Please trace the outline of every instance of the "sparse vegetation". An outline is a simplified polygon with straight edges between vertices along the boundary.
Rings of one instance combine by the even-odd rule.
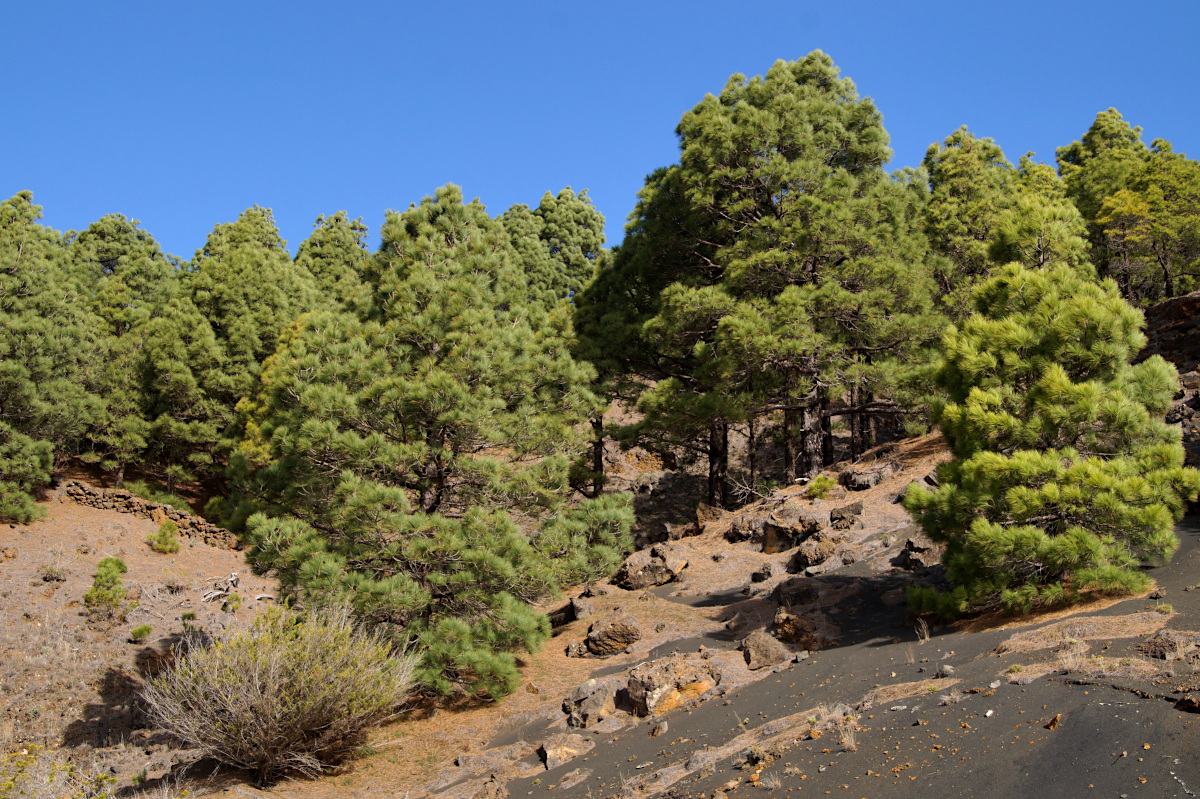
[[[819,500],[826,499],[832,489],[838,483],[832,478],[823,474],[819,474],[810,481],[805,490],[805,496],[810,499]]]
[[[147,538],[147,542],[153,551],[163,554],[171,554],[180,551],[180,544],[177,525],[173,522],[168,520],[161,523],[156,533]]]
[[[19,751],[0,756],[0,799],[109,799],[115,795],[116,779],[108,774],[86,772],[40,745],[32,745]]]
[[[133,643],[141,643],[149,636],[153,629],[150,625],[139,625],[131,630],[130,635],[130,641]]]
[[[127,612],[135,606],[137,602],[129,600],[120,576],[128,571],[125,561],[117,557],[106,557],[98,563],[92,587],[83,597],[84,604],[92,613],[116,619],[123,620]]]
[[[394,716],[409,692],[414,668],[412,657],[394,654],[388,644],[356,627],[345,610],[321,611],[302,619],[281,608],[271,608],[258,617],[247,631],[237,632],[207,648],[189,650],[175,665],[150,682],[142,693],[153,719],[187,745],[222,763],[253,771],[262,785],[289,774],[314,776],[352,755],[365,742],[367,730]]]

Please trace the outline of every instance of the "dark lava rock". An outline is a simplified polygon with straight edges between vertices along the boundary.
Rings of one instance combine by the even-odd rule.
[[[849,529],[863,512],[863,503],[860,501],[848,505],[830,510],[831,527],[842,530]]]
[[[642,638],[642,632],[636,620],[630,614],[617,612],[593,624],[589,629],[586,640],[587,649],[591,654],[601,657],[611,656],[622,652],[630,644]]]
[[[792,652],[778,640],[762,629],[751,632],[741,643],[740,647],[743,652],[747,667],[752,671],[786,662],[792,658]]]
[[[817,601],[819,597],[819,587],[815,580],[805,577],[793,577],[779,583],[769,597],[778,604],[789,607],[810,604]]]

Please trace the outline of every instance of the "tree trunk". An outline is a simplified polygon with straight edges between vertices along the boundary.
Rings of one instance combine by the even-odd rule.
[[[822,397],[821,401],[822,451],[822,464],[831,464],[835,461],[834,452],[834,441],[832,431],[832,418],[829,414],[830,404],[828,397]]]
[[[115,477],[115,488],[123,488],[124,476],[126,465],[123,461],[118,466]]]
[[[850,458],[852,461],[857,459],[863,450],[862,443],[861,424],[862,412],[856,411],[850,416]],[[860,393],[858,385],[853,385],[850,391],[850,401],[851,407],[858,407]]]
[[[755,420],[752,415],[748,423],[748,458],[749,484],[752,491],[756,486],[756,429]]]
[[[725,509],[728,505],[728,423],[723,420],[713,422],[710,428],[708,490],[708,503],[714,507]]]
[[[784,447],[785,473],[788,485],[794,484],[797,478],[797,453],[795,429],[797,421],[795,410],[784,410]]]
[[[603,417],[599,416],[591,421],[594,434],[594,438],[592,446],[592,469],[593,475],[590,496],[594,498],[599,496],[604,482],[604,457],[605,441]]]
[[[801,463],[801,469],[803,476],[811,478],[817,475],[823,467],[823,440],[821,404],[815,387],[807,399],[807,404],[802,412],[802,421],[801,440],[802,444]]]

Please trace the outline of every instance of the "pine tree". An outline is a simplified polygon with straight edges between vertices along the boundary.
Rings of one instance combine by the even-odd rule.
[[[597,400],[587,389],[593,374],[571,358],[567,309],[545,310],[530,295],[504,228],[477,202],[464,204],[458,188],[447,187],[405,212],[388,214],[380,248],[368,271],[371,299],[361,312],[314,312],[291,326],[264,368],[243,452],[264,462],[254,478],[271,510],[294,518],[254,516],[247,523],[258,565],[277,569],[289,592],[315,603],[345,596],[365,620],[389,626],[423,651],[422,679],[429,690],[445,693],[460,689],[500,695],[512,689],[518,676],[511,650],[535,648],[549,636],[548,621],[526,604],[564,581],[600,576],[614,568],[627,544],[631,515],[625,499],[608,497],[565,509],[568,467],[580,445],[579,423],[595,411]]]
[[[299,247],[295,260],[297,266],[312,275],[319,303],[331,307],[348,302],[361,302],[365,289],[363,278],[370,256],[365,244],[368,228],[360,219],[350,220],[343,210],[329,216],[319,216],[314,225],[314,231]]]
[[[95,386],[96,351],[92,335],[100,322],[89,314],[66,267],[65,242],[60,234],[39,224],[41,208],[33,204],[31,192],[22,192],[0,203],[0,519],[27,521],[39,515],[30,492],[49,482],[55,458],[78,443],[103,406],[91,388]]]
[[[177,260],[164,255],[151,235],[120,214],[107,215],[74,237],[67,250],[71,272],[83,295],[90,298],[93,312],[104,323],[96,330],[98,374],[97,392],[104,401],[104,412],[94,423],[89,435],[94,449],[88,456],[98,458],[104,468],[115,470],[116,485],[122,485],[126,466],[143,459],[151,432],[151,420],[146,416],[148,399],[145,382],[145,356],[147,327],[151,319],[161,315],[178,291]]]
[[[914,610],[947,616],[996,608],[1017,612],[1076,601],[1091,594],[1133,592],[1147,583],[1139,565],[1170,557],[1178,545],[1172,526],[1200,489],[1200,473],[1184,468],[1180,434],[1162,421],[1177,385],[1175,369],[1157,356],[1134,366],[1129,362],[1145,343],[1142,314],[1122,299],[1114,281],[1092,282],[1066,264],[1030,269],[1011,263],[981,285],[975,295],[975,313],[942,337],[943,361],[937,378],[948,397],[935,414],[955,459],[939,468],[939,489],[910,488],[904,503],[932,538],[947,545],[943,561],[951,591],[916,588],[910,598]]]
[[[795,62],[778,62],[762,77],[732,76],[719,97],[710,95],[685,115],[679,124],[681,163],[651,174],[612,263],[585,292],[578,319],[581,336],[597,341],[590,349],[632,353],[623,362],[601,367],[602,374],[626,371],[656,385],[643,395],[644,421],[636,432],[678,443],[679,433],[692,432],[706,439],[710,502],[724,503],[727,450],[723,443],[729,424],[753,418],[762,409],[783,410],[789,478],[799,456],[804,474],[816,473],[833,454],[829,419],[843,410],[854,415],[858,432],[876,398],[897,382],[897,364],[912,360],[938,324],[928,317],[931,288],[920,210],[925,195],[910,180],[890,178],[881,167],[891,156],[879,113],[821,52]],[[787,290],[798,296],[783,306],[805,310],[802,316],[775,323],[805,341],[806,357],[785,365],[789,379],[744,381],[757,365],[731,362],[724,351],[750,353],[763,348],[727,340],[719,320],[742,304],[768,304]]]
[[[577,195],[567,186],[556,197],[547,191],[536,210],[520,204],[508,209],[501,218],[516,253],[516,258],[524,273],[530,296],[548,307],[568,299],[580,291],[592,276],[603,252],[604,238],[604,218],[594,207],[585,190]]]
[[[937,297],[945,313],[952,319],[959,319],[969,313],[971,293],[976,285],[989,274],[994,265],[989,255],[993,231],[1002,213],[1015,203],[1017,176],[1015,169],[992,138],[977,138],[964,126],[945,139],[943,143],[930,146],[923,161],[930,187],[930,196],[924,207],[924,226],[932,251],[946,259],[936,265]]]

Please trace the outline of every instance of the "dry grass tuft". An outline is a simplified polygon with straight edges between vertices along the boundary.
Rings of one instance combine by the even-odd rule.
[[[1169,617],[1152,612],[1141,612],[1123,616],[1103,617],[1089,617],[1082,619],[1069,619],[1013,635],[997,647],[996,654],[1003,654],[1007,652],[1029,652],[1057,647],[1067,640],[1083,641],[1105,639],[1133,638],[1147,635],[1165,626]]]

